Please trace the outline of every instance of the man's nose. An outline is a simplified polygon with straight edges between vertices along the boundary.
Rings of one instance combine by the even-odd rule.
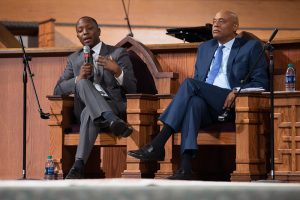
[[[216,21],[213,23],[213,27],[218,27],[220,25],[219,21]]]
[[[83,34],[87,34],[88,33],[87,29],[84,28],[83,30]]]

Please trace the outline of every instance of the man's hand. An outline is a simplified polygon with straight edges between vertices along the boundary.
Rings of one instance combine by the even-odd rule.
[[[235,96],[234,91],[231,91],[228,95],[226,99],[224,104],[223,109],[228,108],[234,99]],[[233,103],[231,107],[235,106],[234,105],[234,103]]]
[[[115,77],[119,77],[121,75],[122,71],[119,65],[113,60],[111,56],[109,58],[101,56],[99,56],[97,62],[98,64],[103,66],[103,68],[108,70],[112,72],[113,73]]]
[[[77,77],[76,81],[78,81],[82,79],[86,79],[88,76],[92,74],[92,72],[93,68],[91,64],[87,63],[88,64],[85,64],[81,67],[79,75]]]

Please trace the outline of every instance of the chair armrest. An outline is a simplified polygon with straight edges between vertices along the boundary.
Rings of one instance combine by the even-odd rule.
[[[63,131],[67,129],[71,129],[72,122],[74,121],[73,113],[74,101],[74,97],[70,96],[50,95],[46,96],[50,102],[50,119],[48,123],[49,126],[61,126]]]
[[[154,124],[153,120],[149,120],[148,117],[152,118],[156,113],[158,105],[157,98],[155,95],[147,94],[126,94],[127,102],[127,120],[129,124],[134,125],[142,125],[140,124],[147,125],[152,125]]]

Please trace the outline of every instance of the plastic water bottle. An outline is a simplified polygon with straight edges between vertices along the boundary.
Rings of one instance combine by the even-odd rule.
[[[295,69],[293,68],[293,64],[288,64],[288,67],[286,71],[285,80],[285,85],[286,91],[295,91],[295,80],[296,82],[295,75]]]
[[[44,179],[49,180],[54,180],[55,178],[55,171],[54,173],[55,164],[53,160],[51,155],[49,155],[45,164],[45,174]]]

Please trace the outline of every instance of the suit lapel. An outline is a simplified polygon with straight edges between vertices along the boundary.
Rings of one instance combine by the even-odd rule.
[[[218,43],[215,39],[215,41],[212,45],[211,48],[207,48],[206,55],[204,59],[203,57],[204,64],[202,65],[206,68],[204,68],[206,73],[205,72],[204,82],[210,69],[211,63],[214,57],[215,52],[218,47]]]
[[[102,44],[99,55],[103,56],[107,56],[109,54],[108,49],[105,43],[103,41]],[[100,81],[102,84],[103,80],[104,76],[103,77],[104,71],[104,70],[103,66],[102,66],[98,68],[100,73]]]
[[[233,45],[232,46],[229,56],[227,63],[227,70],[228,80],[230,80],[230,73],[232,69],[234,60],[238,53],[241,45],[240,44],[240,38],[236,38]]]
[[[79,63],[80,68],[83,64],[84,62],[84,60],[83,49],[82,51],[81,49],[78,53],[77,59],[76,63]]]

